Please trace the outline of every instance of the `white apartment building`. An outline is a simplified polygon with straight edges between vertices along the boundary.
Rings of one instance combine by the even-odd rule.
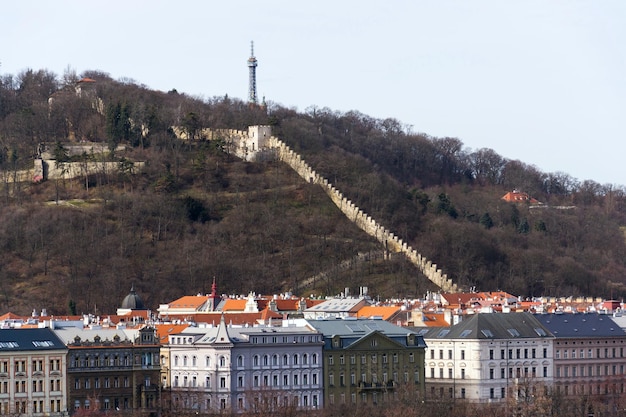
[[[477,402],[504,402],[510,396],[517,398],[533,395],[535,391],[551,385],[553,381],[553,350],[554,336],[530,313],[485,313],[465,316],[461,322],[453,326],[440,328],[414,328],[424,339],[428,347],[425,361],[426,375],[426,395],[435,398],[465,399]]]
[[[203,412],[225,410],[240,412],[252,410],[271,410],[287,405],[303,409],[315,409],[323,407],[323,384],[322,357],[323,335],[306,327],[238,327],[225,324],[223,317],[218,327],[191,327],[178,334],[172,334],[163,349],[167,350],[163,356],[169,360],[171,386],[164,389],[171,393],[171,409]]]
[[[39,329],[0,329],[0,414],[5,415],[42,416],[61,416],[67,414],[66,391],[66,366],[67,348],[51,330],[46,328]]]

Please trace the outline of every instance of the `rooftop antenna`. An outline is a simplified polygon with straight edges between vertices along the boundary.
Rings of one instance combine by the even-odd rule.
[[[249,74],[249,97],[248,101],[252,106],[257,104],[256,77],[256,73],[257,61],[254,55],[254,44],[251,40],[251,55],[247,62],[248,62]]]

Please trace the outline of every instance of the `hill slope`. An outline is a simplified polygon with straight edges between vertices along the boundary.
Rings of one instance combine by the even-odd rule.
[[[308,163],[377,220],[436,263],[462,286],[479,290],[503,289],[519,295],[578,295],[623,296],[626,248],[620,226],[624,223],[625,201],[623,189],[575,180],[564,174],[545,174],[521,162],[505,160],[490,150],[466,151],[458,139],[406,134],[395,119],[376,120],[355,112],[341,114],[324,109],[301,113],[275,105],[266,111],[226,97],[202,100],[171,92],[153,92],[137,85],[118,83],[99,71],[82,74],[96,80],[95,98],[73,95],[72,85],[60,85],[52,73],[30,71],[13,78],[3,77],[0,92],[0,137],[4,146],[0,158],[5,181],[0,207],[0,254],[0,292],[2,309],[23,313],[44,307],[57,314],[67,313],[70,300],[78,312],[112,312],[133,284],[151,308],[184,294],[207,292],[214,276],[223,293],[296,291],[300,293],[335,294],[347,287],[368,286],[373,296],[420,296],[433,287],[401,257],[382,262],[379,245],[346,220],[318,187],[305,183],[280,162],[244,163],[221,151],[219,141],[206,142],[199,133],[202,127],[243,129],[252,124],[271,124],[276,135],[304,156]],[[147,162],[140,176],[110,175],[32,185],[12,183],[10,172],[30,165],[40,141],[49,145],[70,139],[129,144],[134,149],[124,157]],[[517,187],[550,206],[573,205],[573,210],[535,209],[503,202],[500,196]],[[168,128],[180,124],[195,142],[180,142]],[[95,202],[75,205],[55,205],[57,194],[62,201],[76,198]],[[65,105],[48,108],[48,98],[53,95]],[[359,254],[367,254],[370,260],[361,264]]]

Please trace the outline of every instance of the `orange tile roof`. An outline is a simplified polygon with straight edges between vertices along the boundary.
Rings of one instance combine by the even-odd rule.
[[[540,202],[534,198],[530,197],[527,193],[518,191],[513,191],[506,194],[500,198],[508,202],[528,202],[531,204],[537,204]]]
[[[183,330],[189,326],[189,324],[155,324],[158,339],[162,344],[168,342],[168,336],[171,334],[175,334],[179,333]]]
[[[299,300],[297,299],[276,299],[276,304],[278,311],[296,311],[298,310]]]
[[[396,306],[365,306],[357,311],[357,318],[367,318],[377,316],[383,317],[383,320],[387,320],[399,311],[400,311],[400,307]]]
[[[270,310],[269,308],[265,308],[261,313],[261,318],[266,321],[270,319],[282,319],[283,317],[281,314]]]
[[[206,296],[184,296],[170,303],[169,304],[169,308],[194,308],[196,309],[200,307],[205,303],[206,303],[209,297],[205,295]]]
[[[451,325],[445,319],[444,315],[439,313],[423,313],[423,320],[424,324],[428,327],[446,327]]]
[[[1,316],[0,315],[0,320],[11,320],[20,319],[25,320],[30,316],[19,316],[13,313],[9,312],[5,314]]]
[[[247,299],[226,299],[224,304],[222,308],[223,311],[244,311],[247,301]]]

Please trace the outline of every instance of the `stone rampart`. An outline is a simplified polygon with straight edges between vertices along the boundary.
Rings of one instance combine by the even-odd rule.
[[[286,163],[301,177],[307,182],[320,185],[325,191],[334,204],[353,222],[360,228],[383,244],[386,254],[395,253],[402,253],[430,280],[445,291],[453,292],[457,290],[457,286],[434,264],[423,257],[390,231],[373,219],[347,198],[326,179],[320,176],[304,161],[302,157],[277,138],[273,136],[255,148],[248,132],[230,129],[217,129],[203,128],[199,136],[207,140],[223,139],[225,143],[225,151],[233,154],[247,161],[261,159],[265,156],[274,157]],[[185,140],[189,139],[186,132],[180,127],[172,127],[174,132],[178,138]]]
[[[457,292],[457,286],[436,265],[429,261],[400,239],[373,219],[347,198],[326,179],[320,176],[295,152],[277,138],[271,137],[268,143],[268,147],[277,149],[277,158],[286,163],[300,175],[306,182],[321,185],[329,197],[338,208],[352,221],[360,228],[383,244],[387,253],[402,253],[406,255],[408,260],[414,264],[425,276],[443,290],[449,292]]]
[[[140,169],[144,166],[144,162],[135,162],[127,168],[121,166],[119,162],[97,162],[93,161],[56,163],[56,160],[43,160],[39,159],[35,161],[35,169],[33,177],[42,171],[42,177],[49,180],[58,179],[69,179],[87,175],[98,174],[111,174],[126,169],[130,168],[130,173],[136,173],[136,170]]]

